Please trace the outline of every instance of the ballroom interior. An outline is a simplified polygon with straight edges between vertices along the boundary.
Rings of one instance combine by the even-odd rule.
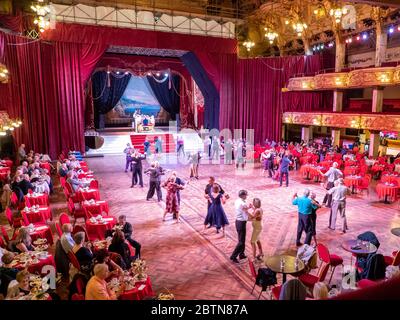
[[[150,0],[0,0],[0,300],[269,300],[391,300],[400,298],[400,5],[398,0]]]

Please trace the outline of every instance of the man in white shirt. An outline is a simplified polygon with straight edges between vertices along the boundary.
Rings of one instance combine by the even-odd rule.
[[[71,234],[73,230],[72,225],[68,223],[67,223],[63,225],[62,228],[63,233],[60,239],[61,245],[64,251],[68,254],[72,249],[75,244],[75,242],[73,239]]]
[[[239,255],[239,259],[246,259],[245,251],[246,231],[246,226],[248,218],[248,210],[252,205],[246,203],[246,199],[249,193],[245,190],[239,190],[239,198],[235,202],[235,211],[236,219],[235,224],[238,236],[238,243],[233,252],[230,258],[234,263],[239,263],[237,258]]]
[[[344,234],[348,230],[347,221],[345,213],[346,203],[346,195],[351,193],[350,189],[345,186],[342,177],[335,182],[335,187],[331,188],[328,192],[332,197],[332,206],[331,210],[330,217],[329,229],[335,230],[337,214],[339,213],[343,221],[343,225],[342,230]]]
[[[326,177],[327,179],[327,184],[326,188],[329,192],[330,189],[334,187],[334,184],[338,179],[343,177],[343,173],[338,168],[338,163],[334,162],[329,170],[324,174],[320,171],[320,174]],[[322,204],[329,208],[331,207],[332,199],[332,195],[327,192],[323,200]]]

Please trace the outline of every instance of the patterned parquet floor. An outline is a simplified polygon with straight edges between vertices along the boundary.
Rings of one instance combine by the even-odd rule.
[[[261,198],[264,211],[262,239],[265,256],[286,252],[294,254],[296,250],[295,243],[297,223],[297,209],[290,203],[294,192],[301,193],[305,187],[310,187],[317,195],[317,199],[321,202],[325,192],[320,184],[303,180],[296,171],[291,174],[289,187],[279,187],[278,183],[261,175],[261,170],[257,164],[252,168],[236,170],[233,165],[223,165],[201,164],[200,169],[200,180],[191,181],[181,195],[181,216],[183,221],[178,224],[169,216],[164,223],[162,219],[164,203],[157,203],[155,196],[153,201],[146,201],[148,177],[144,176],[145,185],[143,189],[138,187],[130,188],[131,180],[130,172],[124,173],[124,156],[114,156],[108,155],[103,158],[93,158],[86,160],[100,182],[101,197],[109,202],[111,213],[115,215],[126,214],[134,229],[134,238],[142,244],[143,258],[147,260],[154,288],[157,292],[167,289],[174,293],[177,299],[255,299],[257,293],[250,294],[253,283],[246,259],[237,266],[230,262],[229,257],[236,244],[236,235],[234,223],[234,202],[240,189],[249,190],[249,199],[256,197]],[[318,211],[317,228],[317,239],[328,246],[331,252],[343,256],[345,263],[350,263],[350,255],[340,247],[344,240],[356,238],[358,234],[370,230],[376,234],[381,244],[379,251],[384,254],[389,254],[395,249],[400,249],[400,239],[390,234],[390,229],[400,225],[399,204],[386,204],[379,202],[372,185],[369,195],[354,195],[348,198],[346,213],[350,230],[346,235],[341,234],[339,224],[336,232],[328,230],[329,209],[323,208]],[[213,175],[231,197],[225,205],[225,211],[230,222],[225,237],[211,229],[203,230],[203,223],[206,213],[206,202],[203,196],[209,175]],[[189,170],[187,166],[174,164],[163,166],[176,171],[181,178],[188,180]],[[246,255],[251,256],[250,238],[252,226],[248,223]],[[335,278],[340,277],[340,268],[336,273]]]

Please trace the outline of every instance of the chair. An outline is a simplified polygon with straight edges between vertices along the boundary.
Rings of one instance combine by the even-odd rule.
[[[99,184],[97,180],[92,180],[90,183],[89,188],[95,189],[99,189]]]
[[[76,293],[72,295],[71,300],[74,301],[81,301],[85,300],[85,296],[82,294],[78,294]]]
[[[390,265],[395,266],[399,266],[400,264],[400,251],[397,251],[397,254],[396,252],[392,252],[396,254],[392,255],[395,257],[385,256],[384,255],[385,265],[388,266]]]
[[[58,222],[55,222],[55,225],[56,231],[59,237],[61,238],[62,234],[62,231],[60,226]]]
[[[85,234],[85,242],[89,241],[89,238],[86,228],[80,225],[75,225],[72,232],[73,235],[79,232],[84,232]]]
[[[361,191],[366,190],[367,192],[368,197],[369,195],[369,188],[370,178],[366,177],[363,177],[361,180],[360,184],[356,186],[357,191]]]
[[[70,222],[69,216],[65,213],[64,212],[60,214],[59,220],[61,227],[65,224],[67,223],[71,223]]]
[[[362,289],[376,285],[380,282],[382,281],[375,281],[367,279],[363,279],[361,280],[357,283],[357,287],[360,289]]]
[[[63,177],[58,178],[60,179],[60,183],[63,188],[65,188],[66,183],[66,179],[67,178]]]
[[[321,259],[321,264],[319,270],[319,272],[321,268],[324,263],[328,264],[332,269],[332,271],[330,279],[328,283],[328,285],[331,281],[335,270],[338,265],[342,265],[343,267],[343,258],[337,255],[332,254],[332,256],[329,251],[329,250],[324,244],[320,243],[317,246],[317,250],[320,261]]]
[[[72,199],[70,199],[72,198],[68,199],[68,209],[70,213],[74,218],[75,219],[74,224],[75,225],[77,219],[79,218],[83,218],[85,221],[85,223],[88,216],[86,210],[82,209],[83,208],[76,209],[74,203]]]
[[[1,226],[1,230],[3,237],[7,244],[10,240],[8,234],[4,226]]]
[[[68,256],[69,259],[73,266],[79,271],[81,270],[80,264],[74,253],[71,251],[69,251]]]
[[[308,273],[300,276],[299,279],[304,285],[312,290],[316,282],[324,282],[325,279],[329,269],[330,264],[325,264],[322,268],[322,270],[320,271],[318,276],[312,275]]]
[[[6,248],[6,244],[2,237],[0,235],[0,247],[2,248]]]
[[[248,261],[251,274],[254,281],[254,285],[252,289],[251,294],[252,294],[254,290],[256,285],[257,285],[257,273],[253,262],[252,262],[250,258],[248,258]],[[258,300],[259,300],[261,296],[263,291],[264,291],[262,287],[260,286],[261,287],[260,294],[258,296]]]
[[[22,218],[18,218],[14,219],[13,214],[10,208],[8,206],[5,211],[6,216],[9,223],[11,227],[15,228],[16,229],[22,226]]]

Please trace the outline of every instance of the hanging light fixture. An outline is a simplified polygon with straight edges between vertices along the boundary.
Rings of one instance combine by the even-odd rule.
[[[298,22],[300,23],[293,23],[293,28],[299,37],[302,35],[302,34],[308,27],[306,23],[302,23]]]
[[[22,125],[22,121],[18,118],[14,119],[10,119],[8,113],[4,111],[0,111],[0,136],[5,136],[8,130],[10,131],[14,131],[14,130]]]
[[[34,19],[34,24],[38,26],[40,32],[43,32],[50,27],[50,6],[43,0],[38,0],[35,4],[31,6],[31,8],[35,13],[36,15]]]
[[[330,15],[330,16],[334,17],[336,23],[340,23],[341,21],[342,17],[348,13],[348,10],[344,7],[342,8],[332,8],[329,13]]]
[[[245,46],[248,52],[249,51],[250,51],[253,46],[254,48],[255,43],[251,41],[245,41],[243,44],[243,46]]]
[[[266,32],[265,36],[269,41],[270,44],[273,44],[274,40],[278,37],[278,34],[267,28],[264,28],[264,29]]]
[[[4,65],[0,63],[0,82],[3,83],[7,83],[9,79],[9,72],[5,65]]]

